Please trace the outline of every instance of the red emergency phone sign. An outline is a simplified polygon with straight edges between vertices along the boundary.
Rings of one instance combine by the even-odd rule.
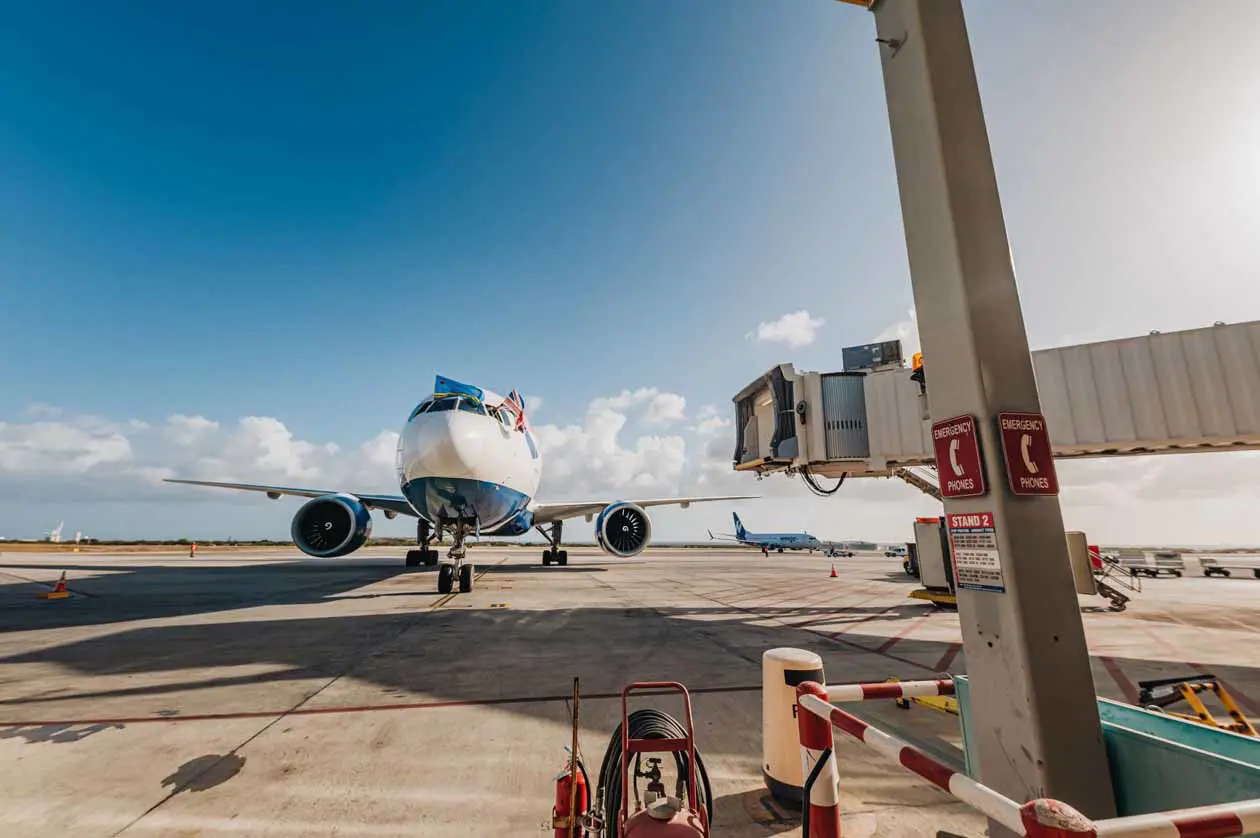
[[[968,415],[933,423],[932,436],[941,495],[946,498],[960,498],[982,496],[987,492],[982,464],[975,418]]]
[[[1040,414],[1030,413],[998,413],[998,423],[1008,481],[1011,490],[1015,495],[1036,496],[1058,495],[1059,489],[1050,440],[1044,417]]]

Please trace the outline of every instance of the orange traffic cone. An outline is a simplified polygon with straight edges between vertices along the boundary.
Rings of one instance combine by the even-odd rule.
[[[70,598],[70,593],[66,586],[66,573],[63,571],[53,590],[49,592],[38,594],[39,598],[52,600]]]
[[[830,578],[837,578],[838,576],[834,563],[831,565],[831,569]]]

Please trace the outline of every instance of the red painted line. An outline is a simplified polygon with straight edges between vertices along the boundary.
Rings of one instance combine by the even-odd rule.
[[[404,710],[421,710],[567,701],[571,699],[571,694],[552,695],[371,705],[316,708],[302,708],[295,710],[250,711],[240,712],[196,714],[162,717],[152,716],[62,720],[30,720],[0,721],[0,727],[27,727],[114,724],[160,723],[268,718],[279,716],[305,716]],[[763,685],[758,685],[698,688],[688,689],[691,694],[726,693],[760,691]],[[582,694],[582,700],[620,700],[621,692]],[[641,695],[674,695],[673,691],[644,691]]]
[[[840,635],[847,634],[853,627],[872,620],[877,619],[890,611],[895,610],[901,603],[897,603],[865,617],[847,624],[845,629],[834,633],[831,637],[836,638]]]
[[[1134,705],[1139,704],[1139,694],[1134,684],[1124,673],[1119,665],[1113,658],[1100,656],[1098,659],[1104,666],[1124,695],[1127,702]]]
[[[928,613],[912,621],[894,636],[887,639],[884,643],[877,647],[876,651],[882,653],[890,649],[916,629],[921,624],[931,617],[934,612],[930,611]]]
[[[957,656],[962,650],[962,644],[956,643],[949,647],[937,663],[935,668],[937,672],[949,672],[949,668],[953,663]]]
[[[1224,838],[1243,834],[1243,824],[1238,815],[1229,813],[1186,817],[1180,817],[1172,820],[1182,838]]]
[[[899,761],[901,765],[949,793],[949,781],[956,772],[943,766],[935,761],[909,747],[903,747],[899,755]]]

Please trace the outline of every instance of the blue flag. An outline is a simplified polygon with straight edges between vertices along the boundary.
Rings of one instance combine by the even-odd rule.
[[[438,375],[435,380],[434,395],[459,395],[468,396],[480,401],[484,400],[483,392],[480,388],[455,381]]]

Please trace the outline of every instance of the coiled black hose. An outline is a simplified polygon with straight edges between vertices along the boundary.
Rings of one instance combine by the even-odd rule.
[[[622,748],[622,732],[620,724],[612,735],[599,772],[600,789],[603,793],[603,815],[606,838],[620,838],[619,818],[622,807],[622,791],[620,771]],[[629,739],[681,739],[687,736],[686,728],[669,715],[656,709],[646,708],[632,712],[628,717]],[[697,776],[700,787],[696,792],[698,805],[704,807],[708,824],[713,822],[713,798],[709,779],[698,749],[695,753]],[[678,776],[686,783],[689,777],[688,754],[684,751],[674,754]]]

